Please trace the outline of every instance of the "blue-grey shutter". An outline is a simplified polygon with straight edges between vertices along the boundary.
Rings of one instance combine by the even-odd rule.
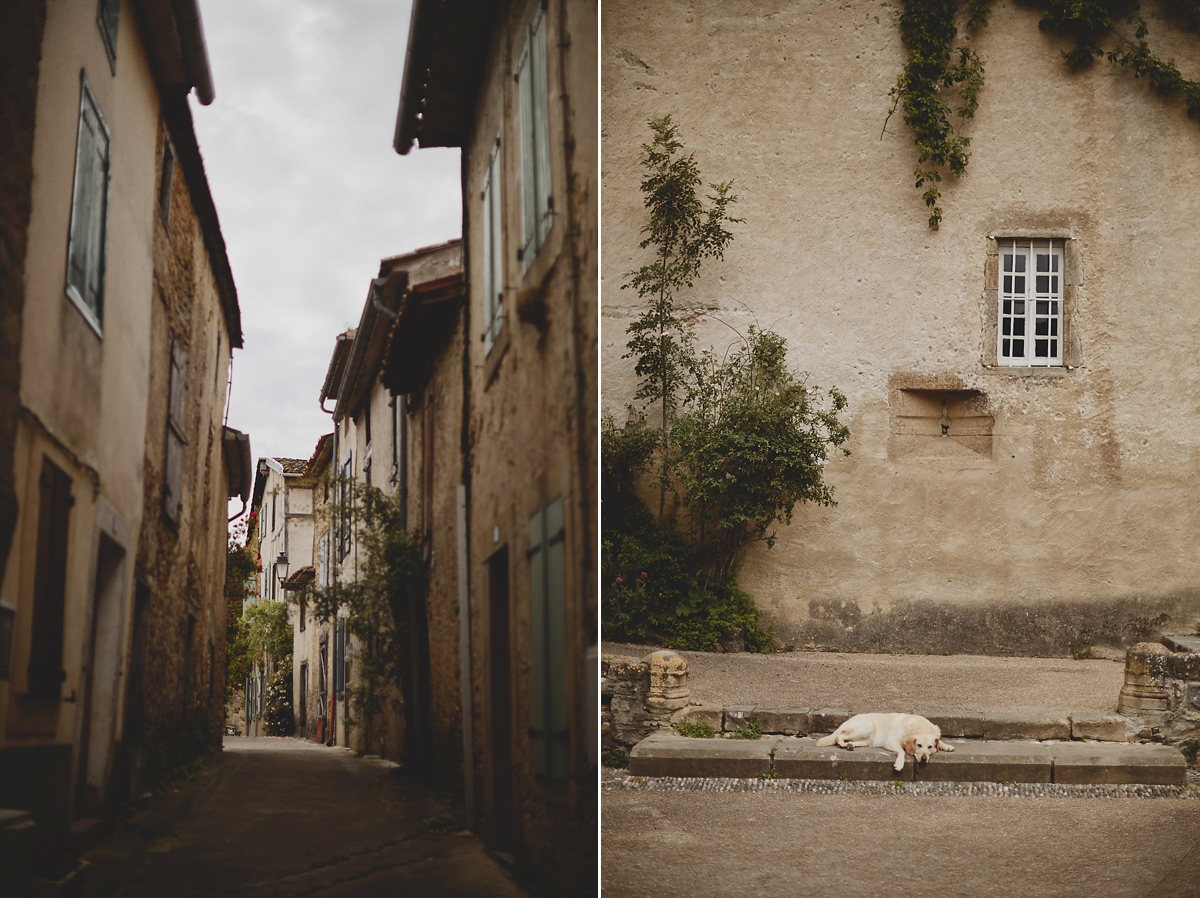
[[[168,419],[166,431],[165,470],[163,495],[164,511],[169,520],[178,523],[181,504],[182,488],[182,471],[185,440],[184,434],[187,363],[187,351],[181,344],[173,341],[171,346],[168,391]]]
[[[117,54],[117,38],[118,32],[120,0],[100,0],[98,15],[98,20],[111,65],[115,66],[115,61]]]
[[[334,686],[335,696],[339,699],[343,698],[344,689],[345,627],[345,618],[338,618],[336,626],[334,654]]]
[[[521,162],[522,243],[520,256],[523,271],[527,271],[533,259],[548,233],[551,221],[550,163],[548,125],[548,97],[545,18],[543,10],[539,7],[529,28],[526,43],[518,64],[517,72]]]
[[[569,777],[569,738],[566,682],[566,643],[563,502],[559,498],[536,513],[529,521],[530,547],[532,642],[531,736],[534,743],[535,774],[564,781]]]
[[[81,106],[68,256],[67,289],[91,314],[98,328],[102,322],[103,302],[105,233],[110,140],[105,124],[85,78],[81,82]]]
[[[501,208],[500,157],[499,141],[498,139],[489,159],[483,195],[484,259],[484,292],[485,352],[489,351],[496,339],[502,325],[503,257],[503,240]]]

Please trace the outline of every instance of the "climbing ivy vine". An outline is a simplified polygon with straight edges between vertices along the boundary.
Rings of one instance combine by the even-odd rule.
[[[965,172],[969,159],[970,138],[960,133],[965,123],[975,115],[984,81],[984,62],[971,44],[975,33],[986,27],[992,0],[906,0],[900,18],[901,35],[908,52],[908,60],[890,93],[893,103],[891,114],[900,107],[904,121],[912,130],[919,158],[914,169],[915,185],[930,211],[929,228],[938,229],[942,218],[940,185],[946,173],[957,178]],[[1099,57],[1131,70],[1135,78],[1145,78],[1152,89],[1164,96],[1182,95],[1188,116],[1200,119],[1200,82],[1185,78],[1172,60],[1164,60],[1149,49],[1147,24],[1136,0],[1034,0],[1043,15],[1038,25],[1042,30],[1074,40],[1075,46],[1061,55],[1071,70],[1082,70]],[[1187,31],[1200,31],[1200,0],[1159,0],[1169,22]],[[965,19],[965,32],[961,43],[957,22]]]

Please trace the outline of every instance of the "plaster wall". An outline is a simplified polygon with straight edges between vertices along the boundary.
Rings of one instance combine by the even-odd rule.
[[[887,96],[904,62],[895,2],[642,3],[619,0],[604,4],[601,57],[605,247],[602,325],[603,407],[620,421],[636,387],[625,330],[641,310],[637,294],[620,286],[651,256],[637,247],[644,218],[638,162],[650,120],[671,113],[706,182],[734,179],[740,223],[723,262],[706,261],[695,288],[682,295],[701,342],[722,349],[753,324],[785,335],[794,367],[847,394],[852,455],[827,465],[837,508],[800,507],[772,551],[754,545],[745,554],[741,580],[785,643],[871,650],[971,651],[1054,654],[1089,645],[1124,645],[1200,617],[1200,563],[1191,549],[1200,530],[1195,469],[1200,457],[1194,354],[1200,319],[1192,294],[1200,269],[1200,175],[1195,168],[1200,132],[1177,99],[1164,99],[1103,59],[1083,73],[1069,73],[1058,54],[1067,43],[1037,30],[1038,12],[1011,2],[997,3],[976,45],[987,66],[966,176],[943,184],[944,222],[933,232],[911,174],[917,157],[911,133]],[[990,237],[1018,233],[1065,237],[1078,255],[1073,292],[1074,366],[1047,370],[990,368],[985,287]],[[990,452],[947,450],[933,436],[920,452],[895,451],[911,389],[977,391],[982,412],[993,419]],[[1200,39],[1176,32],[1146,7],[1154,47],[1190,77],[1200,77]]]
[[[17,609],[12,675],[0,695],[2,765],[20,781],[43,783],[44,789],[28,798],[41,823],[61,827],[71,814],[79,781],[106,781],[120,734],[121,691],[133,581],[134,536],[141,522],[142,461],[149,377],[152,217],[158,96],[130,5],[122,4],[116,73],[110,68],[92,5],[59,3],[46,5],[28,171],[23,176],[29,203],[22,259],[13,261],[24,271],[19,353],[21,372],[11,464],[19,510],[0,597]],[[111,133],[104,312],[99,333],[64,293],[83,71]],[[52,461],[72,479],[63,626],[61,702],[36,702],[25,699],[33,611],[40,477],[44,457]],[[54,758],[53,767],[38,767],[38,757]]]

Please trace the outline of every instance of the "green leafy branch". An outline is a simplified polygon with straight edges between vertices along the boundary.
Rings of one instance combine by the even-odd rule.
[[[963,124],[974,116],[984,82],[984,62],[969,44],[953,46],[959,32],[955,23],[961,5],[959,0],[907,0],[900,21],[902,40],[908,48],[908,60],[889,96],[893,99],[892,111],[901,107],[905,123],[913,130],[919,158],[914,169],[915,185],[930,211],[929,228],[937,230],[942,218],[940,185],[945,170],[957,178],[964,173],[969,159],[970,138],[958,132]],[[971,0],[967,5],[968,31],[986,27],[990,0]],[[945,91],[957,89],[957,109],[944,98]],[[960,120],[957,127],[952,121],[953,116]]]

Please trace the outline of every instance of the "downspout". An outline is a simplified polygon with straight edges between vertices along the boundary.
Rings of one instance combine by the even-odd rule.
[[[572,44],[567,22],[567,3],[559,3],[559,69],[562,104],[566,219],[569,225],[564,241],[570,265],[570,281],[573,300],[570,304],[572,344],[575,366],[577,433],[576,456],[580,512],[579,517],[581,566],[583,575],[579,593],[584,600],[580,612],[581,626],[569,644],[573,641],[583,655],[573,667],[584,675],[576,678],[576,704],[580,695],[591,681],[587,673],[596,672],[598,661],[593,659],[598,636],[593,629],[590,642],[586,633],[587,590],[596,588],[595,551],[592,529],[595,513],[592,509],[593,499],[588,488],[589,465],[587,439],[587,398],[591,393],[582,364],[584,338],[580,313],[581,291],[578,243],[581,227],[576,217],[575,156],[576,141],[573,133],[566,133],[572,121],[567,74],[567,52]],[[590,710],[599,696],[583,694],[582,699],[584,719],[594,722],[595,714]],[[596,738],[589,738],[592,729],[586,726],[576,737],[581,741],[587,739],[589,760],[595,749]],[[581,635],[585,644],[579,645]]]
[[[460,450],[462,461],[461,483],[457,490],[458,563],[460,641],[460,679],[463,734],[463,771],[466,826],[475,829],[473,726],[473,695],[470,646],[470,558],[469,548],[471,483],[470,458],[470,407],[471,339],[468,196],[466,189],[468,170],[468,153],[464,151],[461,156],[462,210],[462,245],[464,280],[467,293],[463,314],[462,394]]]

